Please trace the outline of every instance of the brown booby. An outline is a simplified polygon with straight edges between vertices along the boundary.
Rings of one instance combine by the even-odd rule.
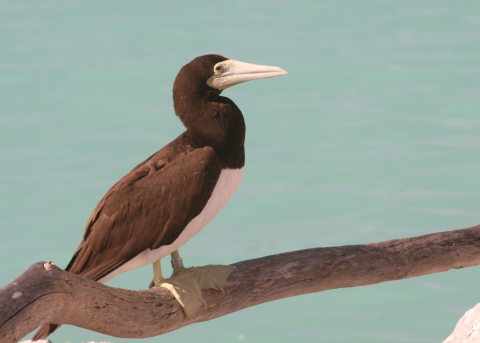
[[[148,264],[154,264],[154,285],[159,286],[165,279],[161,276],[160,259],[171,254],[173,268],[183,267],[177,250],[211,221],[231,197],[241,182],[244,170],[245,155],[244,151],[245,125],[243,114],[231,99],[219,95],[223,90],[240,83],[257,79],[279,76],[287,73],[282,68],[250,64],[228,59],[219,55],[204,55],[196,58],[182,68],[176,77],[173,88],[173,99],[175,112],[187,129],[181,135],[137,166],[115,184],[105,195],[96,207],[87,222],[83,239],[65,270],[96,281],[105,282],[117,275]],[[60,324],[47,324],[40,328],[33,340],[43,339],[55,330]],[[223,282],[214,280],[219,286]]]

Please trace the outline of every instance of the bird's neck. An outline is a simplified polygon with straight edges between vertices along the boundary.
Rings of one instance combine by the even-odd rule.
[[[219,155],[224,168],[234,169],[243,167],[245,159],[244,149],[245,131],[245,124],[243,116],[241,112],[235,104],[230,99],[219,96],[183,96],[174,94],[174,105],[175,111],[187,129],[187,135],[192,144],[198,147],[211,146]]]

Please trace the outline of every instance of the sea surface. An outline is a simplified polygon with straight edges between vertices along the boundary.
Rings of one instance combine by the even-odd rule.
[[[224,91],[243,111],[247,125],[245,178],[231,201],[214,221],[180,250],[186,264],[230,263],[298,249],[368,243],[462,228],[480,224],[480,1],[370,1],[155,1],[2,1],[0,7],[0,287],[7,284],[35,262],[49,260],[65,268],[81,239],[87,218],[108,188],[133,167],[184,131],[173,111],[171,89],[177,71],[196,56],[214,52],[239,61],[283,67],[290,75],[242,84]],[[50,337],[54,343],[99,341],[122,342],[343,342],[440,342],[448,336],[463,313],[480,301],[480,268],[475,267],[404,280],[295,297],[253,307],[209,322],[195,324],[163,336],[140,340],[115,338],[65,325]],[[109,285],[132,289],[145,289],[151,280],[151,266],[115,278]]]

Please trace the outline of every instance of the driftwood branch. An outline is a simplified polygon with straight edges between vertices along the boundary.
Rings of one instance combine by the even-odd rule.
[[[193,323],[209,320],[262,303],[292,296],[339,288],[359,286],[412,277],[480,264],[480,225],[470,228],[372,244],[310,249],[275,255],[236,263],[237,270],[232,273],[225,286],[225,294],[212,290],[202,291],[207,305],[190,318],[186,318],[178,303],[166,289],[132,291],[109,287],[62,270],[47,263],[37,263],[28,268],[21,276],[0,290],[0,342],[15,342],[45,322],[70,324],[117,337],[145,338],[163,334]]]

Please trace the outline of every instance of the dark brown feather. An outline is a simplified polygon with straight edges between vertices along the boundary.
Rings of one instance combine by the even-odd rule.
[[[227,59],[219,55],[205,55],[195,59],[183,67],[178,74],[173,87],[173,96],[175,112],[182,121],[187,130],[172,142],[137,166],[120,180],[108,191],[89,217],[82,240],[66,269],[72,272],[94,280],[99,280],[147,249],[154,249],[170,244],[177,238],[188,223],[201,212],[211,195],[222,169],[235,169],[244,167],[245,158],[244,151],[245,125],[242,113],[230,99],[220,96],[221,91],[208,86],[205,81],[212,75],[215,64]],[[46,337],[60,326],[56,324],[44,324],[32,339],[37,340]]]
[[[154,167],[159,159],[166,160],[171,151],[166,147],[150,158],[147,162],[133,170],[111,188],[97,206],[87,224],[84,238],[66,270],[97,281],[147,249],[156,249],[162,246],[171,244],[180,234],[186,225],[201,212],[212,193],[221,171],[221,164],[216,152],[209,147],[195,149],[187,154],[179,153],[170,157],[171,161],[158,170]]]

